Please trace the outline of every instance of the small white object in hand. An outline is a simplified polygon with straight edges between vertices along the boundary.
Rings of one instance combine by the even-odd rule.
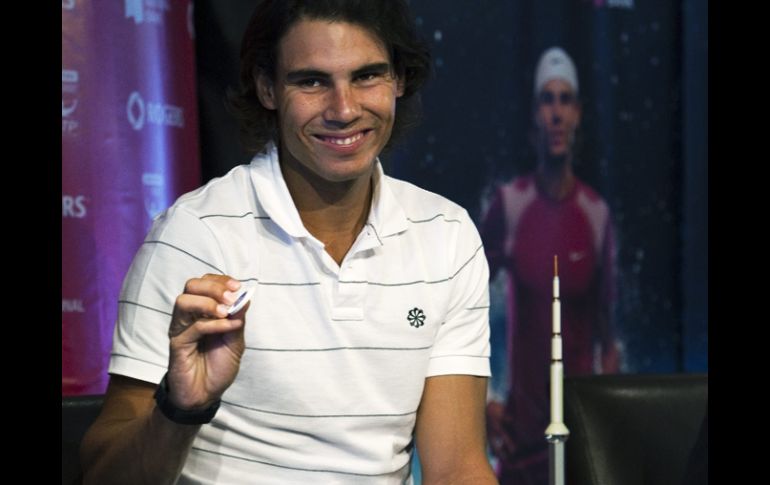
[[[254,286],[241,288],[238,293],[235,301],[228,310],[228,314],[229,316],[234,314],[241,310],[251,298],[255,290]]]

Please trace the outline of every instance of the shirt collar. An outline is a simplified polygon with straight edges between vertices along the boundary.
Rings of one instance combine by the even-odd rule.
[[[277,146],[271,141],[264,152],[255,155],[250,164],[251,179],[262,207],[272,221],[293,237],[315,239],[304,226],[289,191],[280,168]],[[373,189],[372,204],[366,224],[373,229],[377,240],[381,246],[384,238],[403,232],[408,228],[408,222],[403,208],[392,191],[389,179],[384,173],[379,159],[377,159],[373,175]]]
[[[399,233],[408,229],[408,220],[401,204],[393,193],[391,179],[385,175],[381,164],[378,158],[373,175],[373,191],[372,204],[367,223],[373,227],[382,244],[382,239]]]

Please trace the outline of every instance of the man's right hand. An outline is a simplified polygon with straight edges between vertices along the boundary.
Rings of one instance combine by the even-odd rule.
[[[85,484],[113,483],[118,484],[155,483],[159,484],[176,483],[200,426],[175,423],[165,417],[156,406],[153,395],[157,385],[119,375],[111,375],[102,411],[83,439],[81,453]],[[185,410],[204,410],[218,400],[235,379],[245,347],[244,336],[245,314],[249,304],[233,315],[228,316],[227,309],[235,300],[234,292],[240,288],[240,282],[224,275],[206,275],[188,280],[183,293],[176,300],[169,329],[170,349],[167,377],[168,398],[175,407]]]
[[[235,302],[235,293],[241,286],[240,282],[225,275],[207,274],[200,278],[194,278],[187,281],[183,293],[176,300],[169,329],[170,345],[169,365],[167,379],[170,400],[176,407],[187,410],[204,409],[218,400],[235,379],[245,347],[244,336],[245,314],[248,304],[237,313],[228,317],[226,308]]]

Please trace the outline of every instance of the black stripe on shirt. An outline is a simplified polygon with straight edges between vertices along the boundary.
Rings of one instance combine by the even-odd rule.
[[[404,348],[394,347],[371,347],[367,346],[355,347],[344,347],[322,348],[302,348],[286,349],[272,348],[246,347],[247,350],[270,352],[327,352],[345,350],[364,350],[387,351],[417,351],[426,350],[432,348],[432,345],[430,346],[410,348],[408,347]]]
[[[121,357],[138,361],[146,363],[163,369],[168,369],[168,363],[163,364],[159,364],[154,362],[127,355],[114,352],[111,352],[110,356]]]
[[[159,309],[144,305],[136,302],[125,300],[120,300],[119,299],[118,304],[126,304],[133,305],[153,311],[164,314],[170,316],[173,314]]]
[[[258,278],[251,278],[239,279],[240,282],[244,283],[249,282],[253,282],[259,285],[272,286],[313,286],[320,285],[320,282],[302,282],[298,283],[290,282],[274,282],[260,281]]]
[[[474,358],[487,359],[490,357],[488,356],[471,355],[465,354],[450,354],[448,355],[444,355],[432,356],[428,359],[435,359],[449,357],[463,357]]]
[[[375,477],[396,474],[401,470],[407,466],[411,466],[411,461],[409,461],[401,468],[392,472],[376,474],[368,474],[330,470],[318,469],[311,469],[287,466],[249,458],[233,455],[212,450],[205,449],[194,446],[191,448],[197,451],[209,453],[221,456],[260,464],[280,468],[292,470],[308,472],[329,473],[335,474],[356,476]]]
[[[212,268],[222,275],[225,272],[223,271],[212,264],[192,254],[185,250],[164,241],[154,240],[147,240],[142,244],[158,244],[167,246],[183,253]]]
[[[247,406],[228,401],[222,400],[222,404],[240,408],[255,412],[280,416],[304,418],[374,418],[395,417],[402,417],[416,414],[417,410],[408,412],[385,414],[387,413],[377,414],[345,414],[313,415],[297,414],[261,409]]]
[[[426,284],[434,284],[446,282],[451,280],[457,276],[476,256],[483,245],[480,245],[469,259],[461,265],[459,269],[452,275],[443,279],[430,281],[426,280],[417,280],[409,282],[397,283],[393,283],[373,282],[364,280],[358,281],[353,280],[347,281],[340,280],[339,283],[350,284],[366,284],[378,286],[388,286],[393,287],[402,286],[406,286],[423,283]]]

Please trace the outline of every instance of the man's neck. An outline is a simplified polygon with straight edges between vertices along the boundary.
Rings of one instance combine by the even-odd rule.
[[[557,201],[561,201],[570,194],[575,184],[575,177],[572,168],[572,163],[571,156],[568,155],[556,163],[556,160],[541,160],[538,164],[536,172],[536,181],[540,189],[550,198]]]
[[[315,237],[325,244],[326,250],[339,266],[366,223],[371,205],[373,189],[372,175],[342,182],[332,182],[325,180],[298,163],[285,163],[281,161],[281,170],[292,198],[305,228]]]

